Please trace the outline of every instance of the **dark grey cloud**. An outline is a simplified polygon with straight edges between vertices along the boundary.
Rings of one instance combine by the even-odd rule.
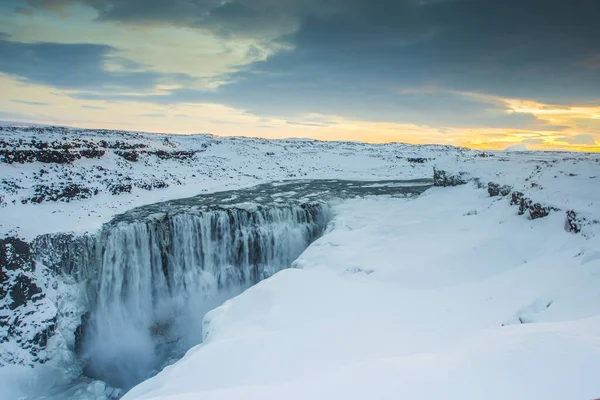
[[[0,37],[0,72],[12,75],[26,82],[51,86],[58,88],[109,92],[130,91],[142,91],[151,89],[163,80],[185,83],[190,82],[192,78],[184,74],[161,74],[145,71],[138,71],[139,66],[128,60],[118,57],[118,50],[111,46],[94,44],[31,43],[11,41],[4,37]],[[104,67],[108,61],[122,66],[126,71],[114,71],[108,70]],[[134,72],[127,72],[127,68],[136,67]]]
[[[87,4],[98,11],[98,19],[116,21],[126,24],[166,24],[208,29],[221,36],[243,36],[266,39],[285,44],[291,48],[223,77],[229,83],[209,92],[184,89],[174,91],[170,96],[147,96],[141,100],[162,104],[185,102],[216,102],[243,108],[260,115],[281,115],[292,121],[300,113],[334,114],[354,118],[416,123],[436,126],[495,127],[536,129],[551,128],[531,115],[507,114],[504,106],[461,96],[456,92],[474,92],[506,97],[527,98],[554,104],[584,103],[595,104],[600,103],[600,80],[596,66],[600,49],[600,25],[597,20],[600,10],[600,0],[233,0],[174,0],[167,2],[160,0],[27,0],[30,7],[59,10],[74,2]],[[80,93],[79,98],[128,99],[127,96]],[[433,85],[437,90],[419,90]],[[146,77],[145,83],[158,78]]]
[[[238,35],[273,38],[294,30],[305,15],[325,15],[331,12],[336,12],[353,1],[331,0],[241,0],[232,1],[212,0],[38,0],[23,0],[27,5],[36,9],[64,12],[67,6],[77,3],[88,5],[96,10],[100,21],[114,21],[131,24],[162,24],[180,26],[186,26],[209,29],[223,36]]]
[[[213,96],[217,101],[241,107],[257,113],[289,114],[295,110],[338,114],[363,118],[417,122],[433,125],[457,124],[461,125],[541,128],[543,124],[532,116],[503,113],[502,107],[453,96],[448,91],[461,91],[485,93],[506,97],[528,98],[549,103],[600,103],[600,79],[596,71],[579,64],[600,52],[600,25],[596,20],[600,7],[599,1],[477,0],[434,2],[416,6],[413,2],[367,1],[328,17],[306,17],[296,32],[280,39],[293,46],[293,51],[280,53],[231,76],[232,84],[221,87]],[[433,84],[442,91],[435,93],[398,94],[404,90]],[[182,91],[174,94],[175,98],[192,99],[199,94]]]
[[[46,106],[50,105],[49,103],[32,101],[27,101],[15,99],[11,99],[12,102],[29,105],[38,106]]]

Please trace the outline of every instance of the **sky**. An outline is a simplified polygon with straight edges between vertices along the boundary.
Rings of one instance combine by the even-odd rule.
[[[176,133],[202,133],[273,138],[296,137],[337,140],[450,144],[482,149],[499,149],[525,145],[528,149],[600,151],[600,0],[105,0],[0,0],[0,120],[99,128]]]

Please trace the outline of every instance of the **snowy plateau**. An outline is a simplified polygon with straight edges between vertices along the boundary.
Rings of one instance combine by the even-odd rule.
[[[343,399],[600,399],[600,154],[562,152],[478,151],[448,146],[315,141],[303,139],[272,140],[208,135],[173,135],[0,123],[0,399],[54,400]]]

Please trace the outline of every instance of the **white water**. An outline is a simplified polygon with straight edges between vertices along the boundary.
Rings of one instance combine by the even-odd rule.
[[[102,236],[101,270],[97,279],[97,295],[90,322],[87,326],[82,348],[87,362],[86,375],[105,381],[113,387],[129,388],[152,375],[192,346],[202,341],[202,319],[205,313],[255,283],[290,265],[321,233],[329,220],[328,206],[319,204],[305,206],[259,208],[253,211],[234,209],[156,216],[133,222],[120,222],[105,230]]]

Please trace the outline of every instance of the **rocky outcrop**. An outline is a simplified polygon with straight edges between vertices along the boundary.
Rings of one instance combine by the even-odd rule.
[[[535,203],[530,199],[526,197],[522,192],[516,191],[512,193],[511,198],[510,204],[514,205],[519,207],[518,214],[521,215],[528,213],[529,218],[533,220],[535,219],[542,218],[548,216],[551,211],[559,211],[559,209],[555,207],[549,206],[545,206],[539,203]]]
[[[36,264],[29,244],[18,238],[10,238],[0,239],[0,263],[2,270],[0,288],[0,344],[4,345],[0,353],[0,366],[9,363],[18,363],[27,365],[46,362],[48,358],[45,352],[50,337],[54,334],[57,324],[56,310],[51,302],[47,299],[43,289],[37,280],[36,272]]]
[[[426,162],[433,160],[429,158],[419,157],[410,157],[406,160],[410,163],[417,163],[422,164]]]
[[[576,212],[572,210],[568,210],[566,213],[565,228],[566,231],[574,233],[578,233],[581,232],[582,225],[585,220],[579,216]]]
[[[78,235],[71,233],[56,233],[54,234],[46,234],[36,237],[31,244],[32,251],[37,261],[54,273],[70,276],[77,281],[82,281],[92,276],[98,254],[98,250],[96,236],[88,234]]]
[[[512,189],[513,188],[509,185],[501,185],[491,182],[489,183],[488,184],[488,189],[487,189],[490,196],[490,197],[501,196],[507,196],[511,193]]]
[[[444,170],[438,169],[434,167],[434,186],[442,187],[455,186],[466,184],[468,181],[466,173],[461,172],[454,174],[455,173],[450,173]]]
[[[67,128],[53,127],[40,128],[0,126],[0,133],[7,133],[5,138],[0,139],[0,164],[26,164],[25,172],[16,175],[8,176],[0,181],[1,206],[10,206],[19,202],[23,204],[54,202],[68,202],[89,199],[103,192],[115,195],[132,192],[134,187],[150,191],[183,184],[182,179],[169,172],[169,168],[157,168],[163,165],[184,164],[191,168],[196,165],[197,155],[210,147],[209,143],[199,143],[191,150],[177,148],[177,144],[166,138],[155,148],[151,148],[138,134],[113,131],[103,139],[101,131],[71,130]],[[141,164],[141,168],[155,165],[155,169],[136,176],[128,175],[126,171],[135,171],[133,164]],[[77,161],[85,159],[89,160],[83,164]],[[13,135],[18,132],[30,135]],[[81,134],[89,134],[88,138]]]
[[[58,185],[36,185],[34,191],[34,196],[30,198],[24,199],[20,202],[24,204],[31,203],[40,203],[50,201],[55,202],[59,201],[68,203],[74,200],[88,199],[99,193],[98,188],[89,188],[82,185],[74,184],[60,184]]]

